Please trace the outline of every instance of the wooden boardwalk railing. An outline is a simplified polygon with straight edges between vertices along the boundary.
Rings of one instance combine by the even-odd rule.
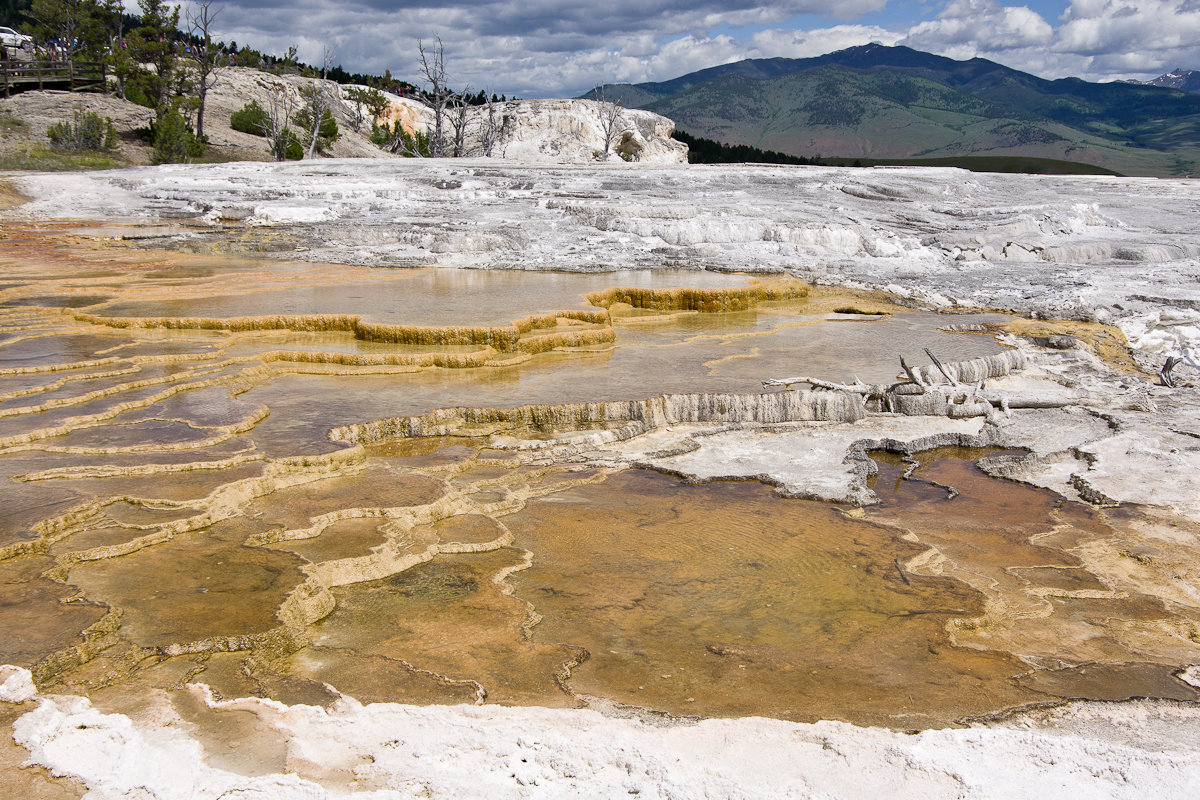
[[[52,88],[75,90],[103,88],[106,80],[106,66],[103,62],[33,61],[10,60],[0,61],[0,83],[3,87],[4,97],[9,97],[12,93],[30,89]]]

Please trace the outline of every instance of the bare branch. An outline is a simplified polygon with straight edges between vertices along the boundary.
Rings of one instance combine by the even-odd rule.
[[[470,87],[465,87],[462,91],[453,95],[449,103],[448,123],[452,134],[452,150],[451,155],[456,158],[468,155],[466,141],[470,126],[470,108],[466,98],[470,92]]]
[[[959,382],[947,371],[947,369],[930,348],[925,347],[924,351],[928,356],[936,367],[951,385],[958,386]]]
[[[912,383],[922,388],[926,388],[926,385],[914,372],[911,366],[907,364],[902,354],[900,357],[900,363],[902,368]]]
[[[498,103],[493,99],[488,99],[480,115],[480,154],[487,157],[492,157],[502,129],[503,122],[498,112]],[[491,93],[487,93],[488,98],[494,97]]]
[[[418,40],[419,66],[422,74],[430,87],[427,96],[434,114],[434,128],[429,142],[430,155],[434,157],[443,157],[445,153],[446,106],[449,99],[444,57],[444,46],[439,34],[435,39],[436,44],[427,47],[424,40]]]
[[[224,65],[226,58],[224,52],[213,44],[211,38],[212,26],[222,9],[212,7],[212,0],[201,0],[195,8],[189,7],[187,13],[187,19],[190,31],[194,36],[202,39],[203,43],[194,55],[197,75],[196,87],[198,98],[198,105],[196,121],[196,138],[202,138],[204,134],[203,124],[207,93],[217,85],[216,68]]]
[[[1175,367],[1181,364],[1193,367],[1195,369],[1200,370],[1200,365],[1188,350],[1183,349],[1179,356],[1168,356],[1164,364],[1159,373],[1162,384],[1168,387],[1175,388],[1174,378],[1172,374]]]
[[[777,379],[770,379],[762,381],[762,386],[766,388],[780,386],[786,387],[799,383],[806,383],[814,388],[837,391],[841,391],[872,396],[877,395],[882,396],[888,388],[881,384],[864,384],[860,382],[853,384],[843,384],[807,376],[796,376],[796,377]]]
[[[311,128],[311,133],[306,158],[311,159],[315,157],[317,151],[323,119],[326,113],[331,111],[337,89],[326,78],[332,64],[333,52],[326,46],[323,50],[321,77],[312,79],[311,86],[306,88],[302,93],[306,101],[305,111]]]
[[[596,104],[596,112],[599,120],[603,141],[603,148],[601,160],[605,161],[609,160],[613,143],[619,131],[623,108],[619,103],[608,100],[603,87],[597,87],[593,92]]]
[[[287,148],[291,138],[288,134],[292,116],[295,111],[295,102],[286,85],[273,83],[267,94],[267,117],[264,127],[264,136],[268,139],[274,159],[278,161],[285,161],[287,153]]]

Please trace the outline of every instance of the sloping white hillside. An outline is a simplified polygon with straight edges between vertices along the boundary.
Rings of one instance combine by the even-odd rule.
[[[978,174],[949,169],[646,165],[611,162],[566,170],[477,160],[404,160],[385,165],[331,160],[280,165],[234,164],[20,177],[16,183],[35,200],[15,213],[29,217],[102,218],[118,215],[207,219],[219,238],[221,220],[249,220],[262,225],[292,226],[291,235],[304,243],[303,259],[385,266],[439,266],[597,271],[665,266],[732,271],[787,272],[803,278],[871,283],[937,306],[960,304],[1112,322],[1122,327],[1134,346],[1158,358],[1184,345],[1200,347],[1200,222],[1194,212],[1200,193],[1194,181],[1178,180]],[[535,101],[516,114],[538,122],[513,125],[513,135],[496,146],[510,156],[548,159],[586,156],[576,132],[587,128],[586,101]]]
[[[471,108],[466,124],[465,155],[554,163],[588,163],[602,160],[604,141],[596,102],[583,100],[531,100],[496,103],[492,109]],[[233,67],[216,70],[216,84],[207,96],[204,129],[210,145],[210,155],[223,160],[269,160],[270,156],[265,138],[230,128],[230,116],[251,101],[269,109],[273,95],[282,97],[295,110],[303,105],[301,90],[319,84],[314,79],[291,75],[280,76],[249,68]],[[153,114],[149,109],[111,96],[39,90],[0,99],[0,107],[24,123],[20,139],[45,142],[45,131],[53,123],[69,119],[79,106],[113,119],[118,132],[126,133],[148,126]],[[668,119],[644,110],[622,109],[611,141],[612,157],[651,163],[686,163],[687,146],[670,138],[675,125]],[[338,158],[395,158],[370,141],[372,119],[349,98],[352,87],[329,83],[341,100],[332,109],[341,134],[325,155]],[[386,95],[390,105],[378,122],[400,123],[407,132],[430,132],[433,128],[433,111],[415,99]],[[150,149],[131,140],[122,144],[123,155],[136,163],[148,163]],[[489,116],[495,129],[491,147],[486,147],[484,128]],[[0,154],[6,149],[7,135],[0,137]]]

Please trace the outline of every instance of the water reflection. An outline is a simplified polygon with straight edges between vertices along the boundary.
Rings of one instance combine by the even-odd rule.
[[[778,496],[755,482],[692,486],[656,473],[541,461],[470,439],[431,438],[352,448],[329,440],[333,427],[462,406],[491,408],[646,398],[671,393],[759,393],[762,379],[803,374],[835,381],[889,382],[899,362],[924,363],[926,346],[950,362],[997,352],[991,337],[942,333],[943,315],[898,311],[879,299],[794,298],[735,313],[649,313],[620,308],[612,319],[554,319],[525,336],[612,325],[613,340],[531,354],[476,344],[367,342],[350,330],[162,329],[106,325],[122,315],[169,317],[354,314],[385,322],[427,325],[504,325],[535,312],[585,308],[583,294],[614,286],[744,288],[747,276],[671,271],[580,274],[439,270],[389,271],[321,265],[91,252],[92,270],[57,252],[37,254],[35,237],[0,253],[13,277],[0,292],[0,467],[7,510],[0,525],[0,604],[10,609],[4,660],[34,666],[43,685],[92,693],[114,706],[198,678],[225,695],[260,693],[291,702],[330,702],[328,684],[364,700],[581,705],[597,699],[678,714],[837,718],[905,727],[929,726],[1062,696],[1116,697],[1126,685],[1171,697],[1188,695],[1168,671],[1189,658],[1184,632],[1196,615],[1119,586],[1120,571],[1087,550],[1120,535],[1118,522],[1046,492],[986,477],[965,452],[930,453],[908,481],[881,456],[878,507],[862,512]],[[118,295],[124,299],[101,309],[108,321],[71,312],[71,299]],[[891,315],[831,314],[859,302]],[[429,354],[464,359],[454,368],[433,366]],[[996,316],[955,316],[955,324]]]

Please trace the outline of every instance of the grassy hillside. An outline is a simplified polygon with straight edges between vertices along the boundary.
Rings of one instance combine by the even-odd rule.
[[[972,156],[929,159],[852,159],[832,158],[818,159],[793,156],[775,151],[767,151],[747,145],[728,145],[707,138],[694,136],[681,129],[676,129],[671,136],[688,145],[688,162],[696,164],[748,163],[864,167],[887,166],[918,166],[953,167],[978,172],[1041,174],[1092,174],[1119,175],[1113,171],[1086,163],[1041,158],[1002,156]]]
[[[608,95],[667,116],[693,135],[800,156],[884,159],[1002,157],[1079,162],[1126,174],[1167,175],[1190,174],[1200,162],[1200,96],[1170,89],[1127,83],[1097,84],[1074,79],[1046,80],[982,59],[958,61],[905,48],[870,45],[810,59],[774,59],[745,61],[704,70],[666,82],[607,87]]]
[[[897,159],[826,159],[825,163],[841,166],[911,166],[954,167],[976,172],[1064,175],[1121,175],[1113,170],[1085,163],[1053,159],[1017,156],[966,156],[961,157]]]

